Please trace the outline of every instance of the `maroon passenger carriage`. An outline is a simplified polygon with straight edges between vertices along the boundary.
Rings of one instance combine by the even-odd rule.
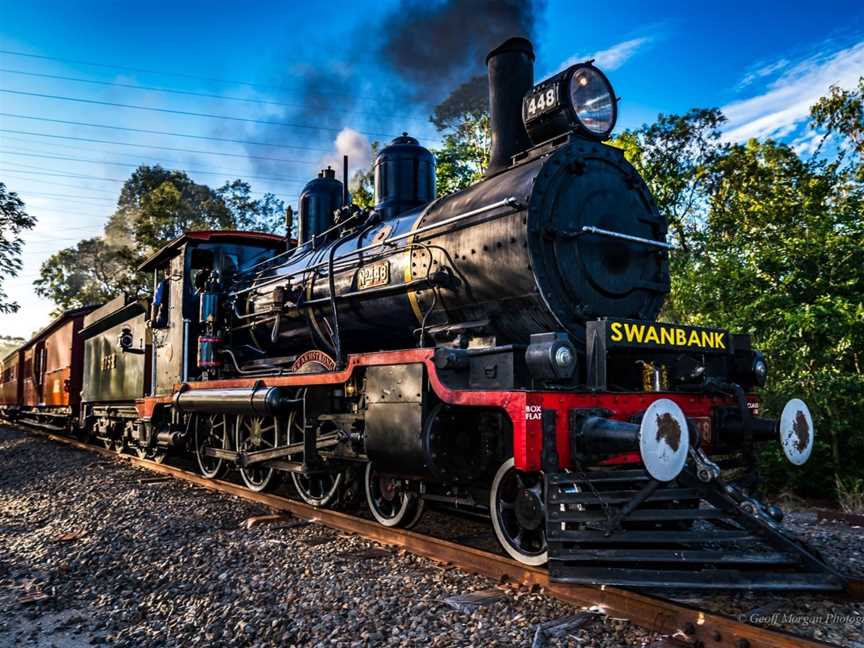
[[[846,581],[782,527],[782,512],[759,499],[758,444],[778,442],[791,463],[802,464],[812,451],[815,430],[807,405],[793,398],[777,420],[761,417],[754,389],[765,383],[768,366],[746,335],[655,321],[669,288],[667,225],[644,182],[618,149],[602,144],[616,123],[616,100],[608,80],[590,63],[578,64],[534,86],[532,44],[516,37],[489,54],[492,154],[486,178],[466,190],[435,199],[434,157],[406,134],[393,141],[375,159],[375,208],[368,212],[351,205],[346,186],[327,168],[301,193],[297,242],[270,235],[230,232],[192,232],[169,244],[141,268],[155,277],[150,309],[121,301],[96,313],[82,335],[103,336],[85,360],[85,376],[97,366],[107,386],[125,363],[104,356],[132,354],[138,357],[139,393],[84,391],[80,425],[114,446],[158,458],[171,451],[192,451],[204,476],[214,479],[235,468],[249,488],[259,491],[288,478],[304,500],[316,506],[352,507],[363,494],[374,517],[384,525],[411,527],[431,503],[487,514],[501,546],[522,564],[548,564],[553,581],[649,586],[842,589]]]

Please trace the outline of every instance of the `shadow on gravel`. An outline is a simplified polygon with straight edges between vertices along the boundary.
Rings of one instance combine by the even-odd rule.
[[[67,452],[58,458],[56,453],[50,452],[47,446],[53,442],[29,435],[24,431],[7,427],[0,427],[0,498],[6,491],[13,493],[43,488],[46,481],[50,479],[59,478],[97,462],[93,456],[84,451],[73,448],[66,448]]]

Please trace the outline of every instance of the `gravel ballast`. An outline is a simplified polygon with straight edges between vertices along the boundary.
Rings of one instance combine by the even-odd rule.
[[[14,428],[0,426],[0,609],[0,646],[78,647],[105,644],[129,646],[652,646],[662,638],[630,623],[569,606],[539,592],[497,587],[494,581],[294,518],[246,527],[247,519],[271,512],[250,502],[196,487],[103,456],[70,448]],[[862,646],[863,604],[817,594],[715,593],[671,593],[681,602],[766,626],[847,646]],[[845,573],[861,572],[861,528],[817,521],[814,514],[803,511],[790,514],[786,521]],[[417,530],[479,545],[490,544],[485,525],[431,512]],[[537,637],[541,625],[546,638]]]
[[[21,645],[71,647],[105,644],[124,646],[532,646],[539,624],[546,623],[551,635],[565,627],[562,637],[549,636],[537,646],[646,646],[659,638],[625,621],[597,615],[579,627],[552,623],[584,612],[540,593],[508,588],[477,597],[485,603],[475,608],[456,597],[497,588],[495,582],[313,524],[259,524],[247,529],[244,520],[270,512],[248,502],[172,480],[152,480],[153,473],[0,426],[0,609],[0,647]]]

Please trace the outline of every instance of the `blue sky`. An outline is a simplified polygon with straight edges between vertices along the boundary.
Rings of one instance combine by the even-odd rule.
[[[347,151],[356,165],[368,164],[368,143],[408,130],[433,147],[436,133],[427,120],[430,102],[406,99],[402,82],[378,55],[383,21],[407,14],[399,0],[363,2],[27,2],[0,0],[0,161],[0,180],[22,197],[40,224],[26,236],[25,262],[21,277],[6,282],[6,292],[23,306],[17,316],[0,316],[0,334],[27,335],[47,322],[52,305],[34,295],[31,284],[42,262],[52,253],[100,232],[124,180],[138,163],[156,163],[189,170],[195,180],[215,187],[234,177],[248,178],[256,193],[271,191],[293,204],[303,181]],[[660,113],[683,112],[692,107],[721,106],[730,119],[725,136],[731,140],[770,136],[785,139],[806,151],[813,138],[802,125],[809,105],[833,83],[850,86],[864,70],[864,6],[859,2],[591,3],[551,0],[539,9],[534,35],[537,80],[568,62],[591,56],[605,69],[622,99],[618,130],[651,121]],[[323,75],[330,82],[314,107],[302,102],[305,82]],[[464,25],[453,24],[453,32],[471,38]]]

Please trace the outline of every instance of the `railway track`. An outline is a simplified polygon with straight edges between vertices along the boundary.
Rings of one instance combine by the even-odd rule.
[[[384,527],[373,521],[341,512],[315,508],[301,502],[280,495],[253,492],[239,485],[224,481],[205,479],[196,473],[173,466],[115,452],[43,430],[26,427],[28,432],[66,445],[116,459],[214,491],[228,494],[344,532],[354,534],[379,543],[402,548],[414,554],[454,566],[462,570],[519,586],[538,587],[559,600],[577,606],[593,606],[610,616],[627,619],[637,625],[670,638],[667,645],[692,646],[703,648],[810,648],[835,645],[784,632],[747,624],[733,618],[662,598],[611,586],[582,586],[551,583],[546,570],[525,566],[501,555],[410,531]],[[847,595],[857,600],[864,598],[864,581],[853,581]]]

